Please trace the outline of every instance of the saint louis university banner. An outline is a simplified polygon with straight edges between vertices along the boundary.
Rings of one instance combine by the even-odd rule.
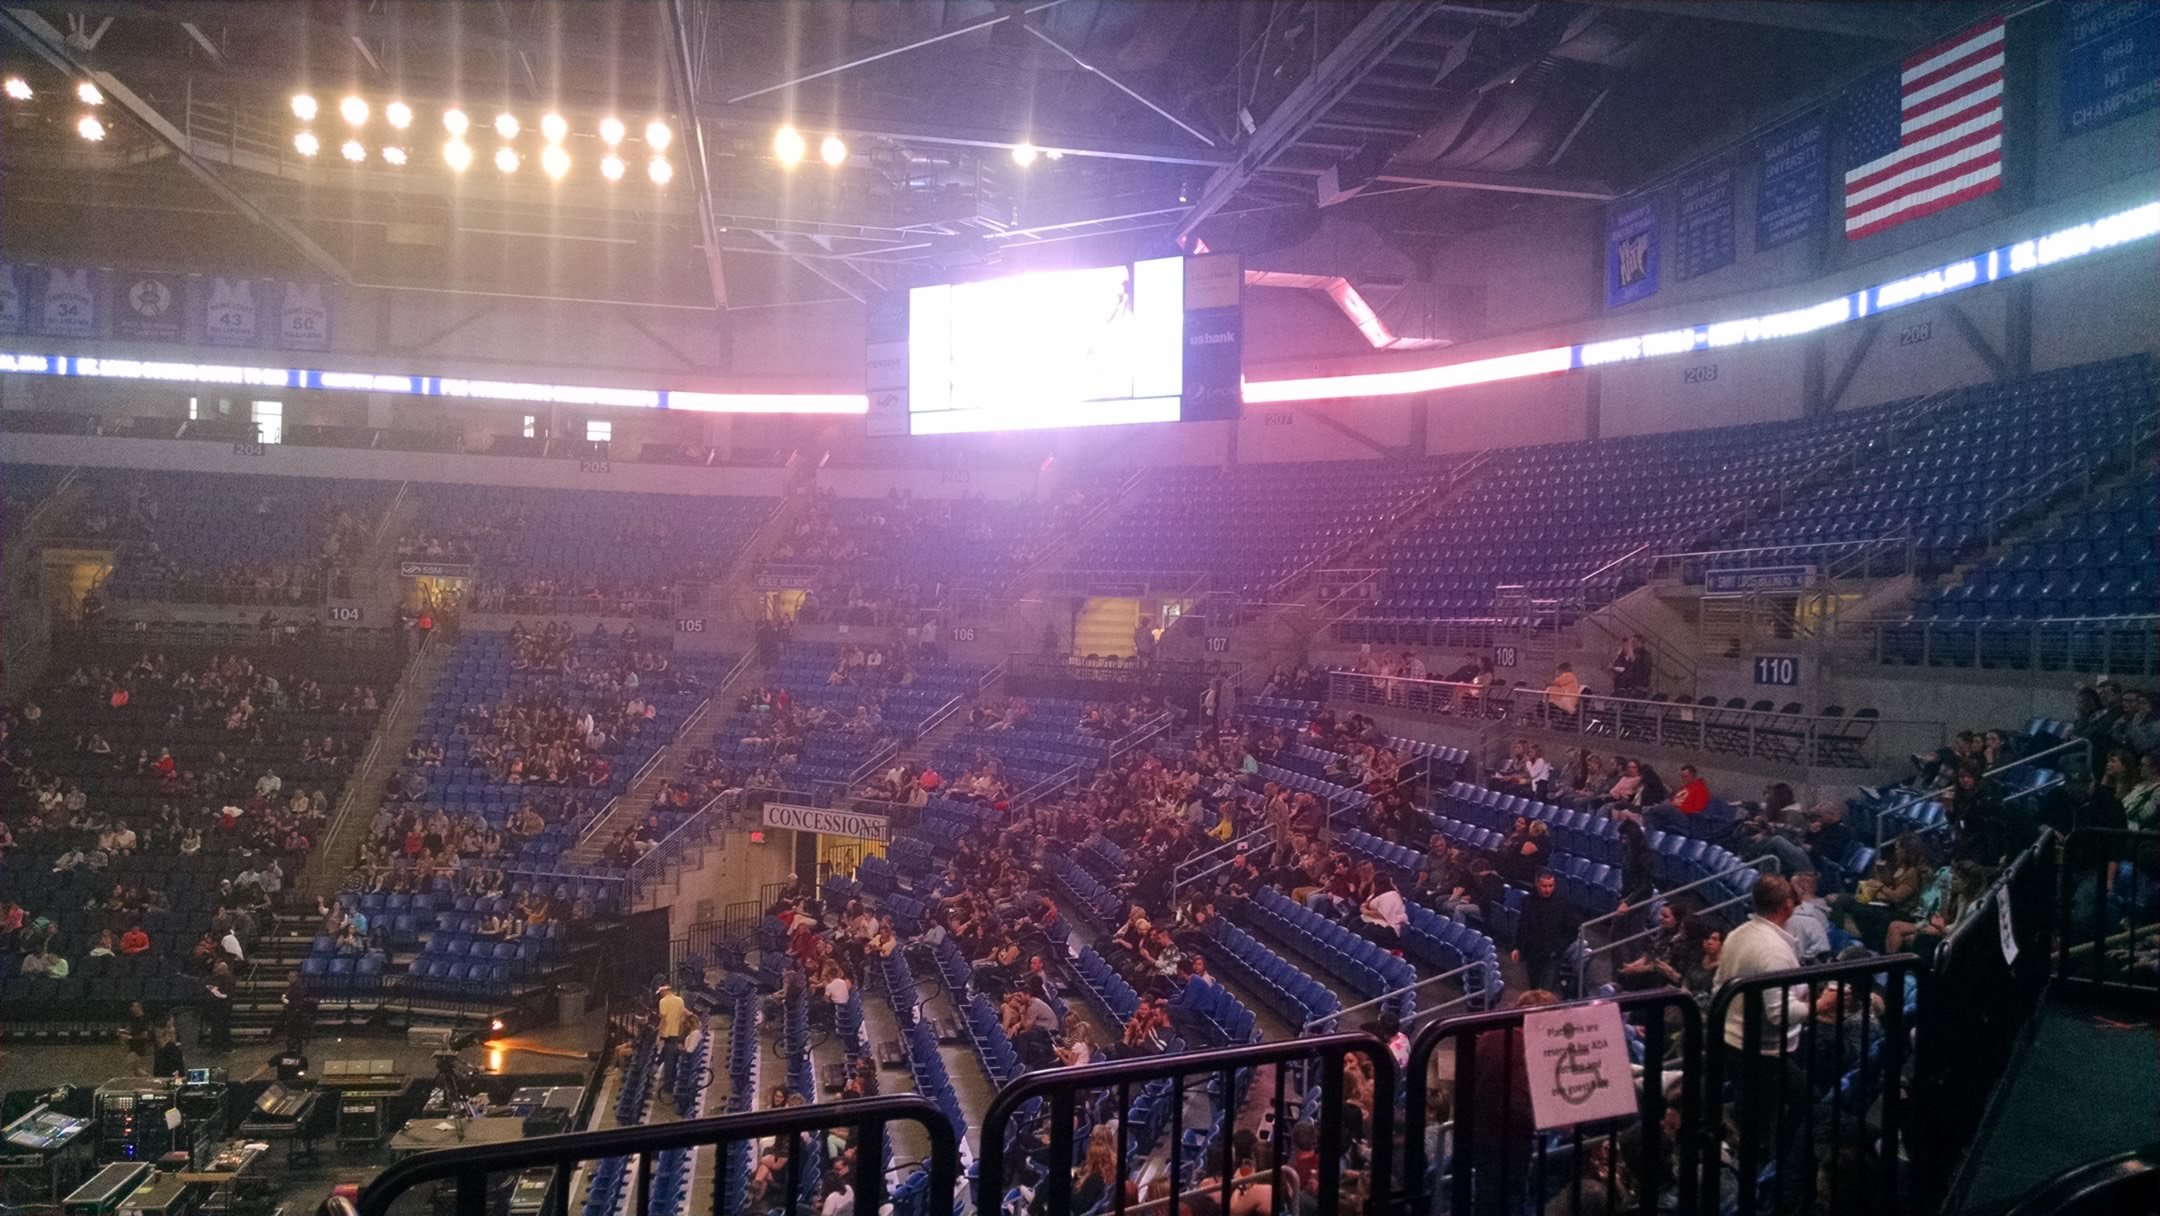
[[[1659,209],[1654,196],[1617,204],[1610,215],[1606,260],[1607,300],[1610,309],[1655,295],[1659,287]]]
[[[203,276],[179,272],[12,263],[0,265],[0,334],[161,342],[199,342],[216,346],[322,351],[332,348],[334,290],[322,284],[235,276]]]

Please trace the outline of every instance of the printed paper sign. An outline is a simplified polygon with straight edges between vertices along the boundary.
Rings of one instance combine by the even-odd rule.
[[[2001,946],[2006,965],[2015,965],[2019,951],[2014,931],[2014,923],[2009,889],[2006,884],[1998,893],[1998,916]]]
[[[1522,1038],[1535,1126],[1541,1131],[1589,1122],[1636,1116],[1638,1105],[1619,1006],[1611,1001],[1534,1010],[1525,1015]]]

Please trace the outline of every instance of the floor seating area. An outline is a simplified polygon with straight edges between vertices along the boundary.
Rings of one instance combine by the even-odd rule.
[[[1136,501],[1114,514],[1066,565],[1071,569],[1127,574],[1208,576],[1213,590],[1261,600],[1285,577],[1366,541],[1416,497],[1445,482],[1451,462],[1442,458],[1407,462],[1315,462],[1155,469],[1146,473]]]

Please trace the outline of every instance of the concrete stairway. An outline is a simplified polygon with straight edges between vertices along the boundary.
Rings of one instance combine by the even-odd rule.
[[[716,713],[724,716],[725,711],[716,707],[731,694],[724,682],[686,719],[675,739],[654,756],[654,760],[636,780],[610,803],[604,814],[592,823],[583,839],[562,857],[571,864],[598,864],[607,845],[619,831],[638,822],[653,804],[662,786],[684,774],[689,753],[705,744]]]

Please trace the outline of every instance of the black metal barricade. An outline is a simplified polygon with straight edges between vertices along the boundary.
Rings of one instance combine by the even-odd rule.
[[[2064,839],[2061,852],[2054,991],[2062,995],[2095,1000],[2142,1000],[2149,1010],[2160,976],[2149,960],[2141,964],[2136,953],[2141,942],[2149,948],[2160,933],[2160,832],[2080,828]]]
[[[1316,1180],[1309,1188],[1321,1212],[1379,1211],[1385,1199],[1394,1143],[1395,1061],[1386,1044],[1369,1033],[1342,1034],[1031,1072],[1005,1086],[990,1103],[981,1131],[976,1211],[996,1212],[1013,1186],[1034,1188],[1042,1211],[1061,1215],[1083,1211],[1074,1202],[1077,1130],[1084,1118],[1092,1129],[1112,1128],[1116,1157],[1108,1212],[1180,1212],[1182,1196],[1217,1192],[1223,1212],[1231,1211],[1233,1192],[1264,1185],[1270,1188],[1269,1210],[1291,1210],[1282,1187],[1307,1185],[1295,1172],[1293,1140],[1307,1135],[1296,1127],[1311,1122]],[[1128,1199],[1123,1184],[1166,1134],[1170,1166],[1161,1180],[1165,1196]],[[1210,1126],[1192,1127],[1188,1121],[1188,1078],[1201,1077]],[[1370,1067],[1370,1085],[1349,1083],[1346,1074],[1354,1057]],[[1240,1162],[1232,1150],[1251,1131],[1252,1158]],[[1346,1155],[1362,1159],[1365,1169],[1345,1172]],[[1188,1164],[1197,1153],[1202,1167],[1198,1176],[1188,1176]]]
[[[400,1196],[427,1183],[446,1183],[454,1193],[454,1216],[489,1216],[491,1182],[505,1175],[550,1168],[555,1176],[541,1216],[566,1216],[578,1164],[612,1158],[636,1157],[638,1166],[630,1184],[635,1216],[650,1216],[657,1155],[672,1150],[740,1144],[768,1136],[785,1137],[843,1129],[853,1133],[857,1162],[880,1162],[879,1168],[859,1168],[853,1180],[856,1212],[878,1212],[887,1199],[884,1171],[888,1124],[913,1123],[922,1126],[930,1145],[928,1186],[922,1211],[928,1216],[951,1216],[959,1168],[958,1140],[950,1122],[931,1101],[916,1095],[892,1095],[839,1103],[745,1113],[698,1120],[634,1126],[445,1149],[423,1153],[393,1164],[363,1189],[357,1204],[358,1216],[387,1216]],[[803,1151],[790,1152],[781,1211],[816,1210],[804,1201]],[[712,1212],[733,1216],[723,1197],[730,1184],[729,1153],[715,1153]]]
[[[1703,1088],[1703,1127],[1713,1134],[1704,1147],[1702,1192],[1718,1209],[1744,1216],[1817,1210],[1847,1213],[1906,1211],[1908,1188],[1899,1163],[1907,1131],[1907,1101],[1902,1086],[1924,964],[1915,954],[1900,954],[1756,975],[1726,984],[1710,1004]]]
[[[2057,835],[2043,828],[2034,842],[2012,860],[1936,948],[1919,1011],[1911,1101],[1928,1116],[1914,1124],[1912,1142],[1913,1182],[1917,1202],[1930,1210],[1940,1202],[2046,992],[2052,972],[2058,900]]]
[[[1548,1200],[1559,1199],[1572,1216],[1697,1212],[1698,1082],[1703,1049],[1703,1014],[1693,995],[1668,989],[1561,1006],[1519,1008],[1456,1018],[1426,1027],[1412,1046],[1407,1069],[1406,1127],[1400,1212],[1413,1216],[1448,1211],[1458,1216],[1549,1211]],[[1530,1087],[1541,1084],[1568,1098],[1585,1098],[1616,1080],[1592,1073],[1595,1047],[1585,1038],[1580,1058],[1564,1050],[1544,1053],[1554,1060],[1552,1075],[1533,1075],[1524,1044],[1525,1015],[1570,1010],[1558,1031],[1570,1045],[1586,1012],[1616,1005],[1639,1075],[1619,1080],[1634,1087],[1633,1114],[1538,1131]]]

